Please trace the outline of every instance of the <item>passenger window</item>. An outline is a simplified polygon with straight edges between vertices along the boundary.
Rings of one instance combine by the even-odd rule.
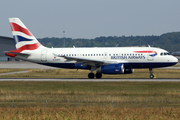
[[[98,55],[101,56],[101,54]]]
[[[108,55],[111,56],[111,54]]]
[[[98,54],[95,55],[98,56]]]

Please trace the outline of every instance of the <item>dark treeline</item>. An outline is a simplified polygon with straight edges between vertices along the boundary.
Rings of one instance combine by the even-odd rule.
[[[123,36],[119,37],[115,36],[103,37],[105,36],[97,37],[94,39],[86,39],[78,38],[80,39],[65,38],[46,38],[38,39],[44,46],[49,47],[63,47],[64,43],[64,39],[65,39],[65,46],[68,47],[73,47],[73,45],[76,47],[117,47],[136,46],[146,46],[151,45],[149,46],[159,47],[168,50],[169,52],[180,51],[180,32],[175,32],[171,33],[163,34],[160,36],[127,36],[129,37]]]

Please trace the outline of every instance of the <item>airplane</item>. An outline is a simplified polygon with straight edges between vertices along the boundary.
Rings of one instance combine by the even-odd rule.
[[[39,42],[22,22],[19,18],[9,18],[9,20],[13,36],[14,37],[16,50],[5,51],[6,55],[18,59],[36,63],[39,64],[49,66],[61,68],[74,69],[86,69],[92,71],[88,74],[88,78],[92,79],[96,77],[98,79],[102,78],[102,74],[129,74],[134,73],[134,69],[139,68],[149,68],[150,74],[150,78],[152,79],[154,78],[153,69],[156,68],[165,67],[174,65],[178,62],[177,58],[169,54],[166,50],[154,47],[97,47],[88,47],[75,48],[77,47],[69,48],[48,48],[44,46]],[[96,70],[96,74],[92,73]]]

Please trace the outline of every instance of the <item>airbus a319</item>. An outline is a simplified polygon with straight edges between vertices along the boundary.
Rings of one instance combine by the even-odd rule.
[[[32,62],[48,66],[59,67],[57,68],[78,69],[86,69],[92,71],[88,74],[88,78],[101,78],[103,74],[129,74],[133,73],[135,68],[149,68],[150,74],[150,78],[153,79],[154,77],[153,72],[153,68],[157,68],[170,66],[174,65],[178,62],[177,58],[171,55],[165,50],[159,48],[151,47],[92,47],[86,48],[88,47],[80,48],[48,48],[42,45],[39,42],[21,21],[19,18],[9,18],[9,20],[13,36],[14,37],[16,50],[6,51],[6,56],[14,57],[18,59]],[[96,70],[96,74],[92,73]]]

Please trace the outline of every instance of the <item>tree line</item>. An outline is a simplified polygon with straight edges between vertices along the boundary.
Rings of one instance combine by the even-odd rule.
[[[97,37],[93,39],[89,39],[79,38],[75,39],[69,38],[54,38],[56,37],[48,38],[49,37],[38,39],[44,46],[49,47],[64,47],[64,39],[65,41],[65,47],[74,47],[72,46],[79,47],[118,47],[137,46],[147,46],[149,45],[155,47],[159,47],[166,50],[170,52],[180,51],[180,32],[171,32],[173,33],[168,33],[157,36],[151,35],[153,36],[109,36],[107,37],[103,36]]]

